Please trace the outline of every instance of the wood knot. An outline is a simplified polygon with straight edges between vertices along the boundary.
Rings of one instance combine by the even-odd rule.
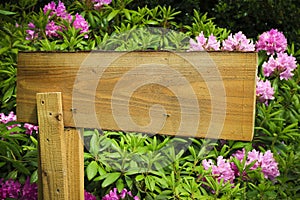
[[[58,121],[62,121],[63,118],[61,113],[59,113],[56,117],[56,118]]]

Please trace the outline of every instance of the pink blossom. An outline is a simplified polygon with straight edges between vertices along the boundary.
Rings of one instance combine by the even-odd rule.
[[[25,133],[29,135],[33,135],[32,134],[34,130],[37,134],[38,132],[38,126],[32,125],[34,124],[25,123],[24,126],[25,129],[26,127],[26,132]]]
[[[276,52],[279,53],[284,52],[287,48],[287,40],[282,32],[280,32],[276,29],[272,29],[269,31],[265,32],[259,36],[259,40],[257,41],[256,46],[257,51],[261,50],[265,50],[266,51],[268,55],[272,55]]]
[[[45,33],[47,37],[51,38],[61,36],[57,33],[60,31],[64,31],[66,28],[65,26],[61,25],[61,21],[65,20],[66,21],[74,24],[72,24],[75,28],[76,29],[80,29],[80,34],[84,33],[84,38],[88,38],[89,25],[86,21],[81,15],[77,13],[74,17],[75,17],[74,22],[73,21],[73,16],[67,12],[65,6],[63,2],[59,1],[57,5],[56,4],[56,3],[52,1],[52,2],[46,5],[43,10],[45,14],[51,10],[50,15],[49,13],[49,18],[55,15],[54,19],[50,21],[49,20],[45,28]],[[29,30],[26,30],[27,35],[26,38],[27,40],[31,40],[38,37],[38,33],[34,30],[31,29],[35,29],[35,25],[32,23],[28,23]]]
[[[107,5],[111,3],[113,1],[111,0],[93,0],[94,4],[95,2],[94,7],[96,9],[101,9],[99,8],[103,7],[103,5]]]
[[[105,195],[102,199],[103,200],[117,200],[124,199],[129,196],[129,197],[133,197],[133,198],[135,200],[139,200],[139,198],[140,197],[136,196],[134,198],[132,194],[131,191],[129,191],[125,188],[122,190],[120,194],[118,194],[117,188],[112,189],[109,193],[110,194]]]
[[[84,200],[96,200],[96,197],[92,194],[86,191],[84,191]]]
[[[253,51],[255,50],[255,46],[251,40],[249,39],[240,31],[241,32],[239,32],[235,34],[234,35],[230,34],[227,39],[222,42],[222,49],[228,51]]]
[[[262,171],[265,177],[271,180],[272,180],[278,176],[280,175],[280,173],[278,169],[278,164],[275,160],[273,156],[273,152],[272,154],[270,150],[267,150],[262,157],[262,158],[260,165],[261,169],[262,167]]]
[[[45,15],[49,10],[53,11],[50,13],[50,16],[54,15],[56,11],[56,5],[54,1],[51,2],[46,5],[45,5],[43,9]]]
[[[46,34],[49,38],[56,37],[60,36],[59,35],[57,32],[57,31],[61,31],[62,29],[62,27],[57,25],[56,25],[54,21],[50,21],[46,26],[46,31],[45,29]]]
[[[56,3],[52,1],[52,2],[44,6],[43,10],[45,14],[50,10],[51,10],[50,15],[49,13],[49,17],[53,17],[51,16],[56,15],[58,17],[62,17],[60,18],[66,19],[67,15],[68,15],[65,7],[63,2],[59,1],[57,6],[56,7]]]
[[[12,121],[16,121],[16,116],[12,110],[7,116],[3,113],[0,113],[0,123],[1,123],[5,124]]]
[[[269,58],[268,62],[263,63],[262,68],[263,66],[263,71],[265,76],[268,77],[274,74],[279,74],[281,80],[283,79],[287,80],[291,78],[293,75],[292,71],[297,68],[296,58],[292,56],[290,56],[286,53],[278,53],[277,55],[277,59],[272,56]]]
[[[216,37],[211,34],[207,40],[204,35],[202,31],[196,38],[196,41],[192,39],[190,39],[190,51],[196,51],[213,50],[219,50],[220,48],[220,42],[216,40]]]
[[[35,25],[31,22],[28,24],[28,28],[33,29],[35,29]]]
[[[246,156],[246,166],[253,162],[255,162],[255,164],[249,169],[253,170],[258,168],[259,167],[260,167],[265,178],[272,180],[278,176],[280,175],[280,173],[278,169],[278,164],[275,160],[270,150],[269,150],[264,153],[258,151],[254,149],[247,154],[247,156],[245,153],[245,149],[240,150],[236,152],[236,153],[232,155],[238,159],[238,160],[242,161],[244,158]]]
[[[28,28],[30,29],[26,30],[27,35],[25,39],[28,40],[32,40],[38,37],[38,33],[36,33],[35,26],[31,21],[28,25]]]
[[[88,32],[89,30],[89,26],[85,19],[80,15],[81,14],[76,13],[74,22],[73,23],[73,27],[74,25],[75,29],[81,29],[80,33],[86,33]],[[84,37],[86,38],[89,36],[86,34],[85,35]]]
[[[257,83],[256,84],[256,96],[258,97],[259,101],[268,105],[268,100],[273,100],[274,98],[274,89],[273,89],[269,80],[263,81],[258,79]]]
[[[208,170],[210,167],[212,170],[212,174],[216,177],[219,182],[220,182],[222,178],[225,181],[223,182],[228,182],[233,183],[233,181],[235,177],[234,171],[232,170],[231,165],[229,161],[224,159],[222,156],[218,156],[217,161],[217,165],[214,165],[211,160],[209,160],[207,161],[206,159],[202,161],[202,165],[203,165],[205,170]]]

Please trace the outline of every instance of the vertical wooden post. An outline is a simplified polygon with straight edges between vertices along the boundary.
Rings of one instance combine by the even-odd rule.
[[[50,93],[38,93],[36,97],[37,99],[37,105],[39,128],[39,200],[62,200],[75,199],[82,200],[84,199],[83,176],[83,149],[82,144],[80,141],[80,137],[75,129],[69,129],[65,130],[63,119],[62,100],[60,92],[54,92]]]
[[[68,178],[68,185],[69,183],[68,189],[69,199],[72,200],[84,200],[84,155],[83,142],[81,138],[80,133],[76,128],[66,128],[65,131],[66,154],[67,158],[66,161]]]

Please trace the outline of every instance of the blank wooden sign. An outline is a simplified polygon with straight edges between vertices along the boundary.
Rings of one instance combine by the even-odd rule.
[[[66,127],[95,128],[106,130],[115,130],[141,132],[182,136],[215,138],[237,140],[252,140],[253,136],[255,104],[255,93],[257,54],[253,52],[166,52],[155,51],[133,52],[67,52],[63,53],[53,52],[20,52],[18,60],[17,91],[17,115],[19,121],[24,122],[37,123],[36,104],[36,93],[47,92],[62,92],[63,118]]]

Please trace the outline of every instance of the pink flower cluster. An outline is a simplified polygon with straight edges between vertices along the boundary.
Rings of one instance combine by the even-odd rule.
[[[196,41],[192,39],[190,39],[190,51],[196,51],[213,50],[220,50],[220,42],[216,40],[216,37],[211,34],[207,40],[204,35],[202,31],[196,38]]]
[[[17,119],[17,118],[13,111],[11,111],[7,116],[3,113],[0,113],[0,123],[5,124],[7,124],[9,122],[16,121]],[[25,134],[32,135],[32,134],[34,130],[37,134],[38,132],[38,126],[33,125],[28,123],[25,123],[23,127],[26,129]],[[14,125],[7,126],[8,131],[9,130],[16,126],[21,127],[21,124],[12,124]]]
[[[4,179],[0,179],[0,198],[1,200],[8,199],[15,199],[30,200],[34,200],[38,199],[38,195],[37,184],[33,183],[31,185],[29,177],[27,179],[24,185],[22,185],[17,181],[11,179],[4,181]]]
[[[4,113],[0,113],[0,123],[5,124],[7,124],[9,122],[16,121],[16,114],[15,116],[14,112],[11,111],[7,116]],[[21,127],[21,125],[19,124],[13,124],[6,127],[9,130],[15,127]]]
[[[202,31],[196,38],[196,42],[192,39],[190,39],[190,51],[200,51],[209,50],[207,51],[214,50],[237,51],[253,51],[255,50],[255,46],[252,41],[245,36],[242,32],[239,32],[235,34],[234,35],[230,34],[227,39],[222,42],[222,46],[220,49],[220,43],[221,42],[217,41],[216,36],[210,35],[208,39],[206,39]]]
[[[272,180],[278,176],[280,175],[280,173],[278,169],[278,164],[275,160],[273,156],[273,153],[269,150],[264,153],[257,151],[254,149],[247,154],[247,156],[245,153],[245,149],[243,149],[238,151],[232,155],[238,159],[238,160],[242,161],[244,158],[246,156],[246,165],[248,165],[254,161],[255,161],[255,164],[249,169],[253,170],[258,168],[259,167],[261,168],[262,174],[263,172],[265,178]],[[238,173],[237,171],[234,173]]]
[[[251,40],[249,39],[240,31],[241,32],[239,32],[235,34],[234,35],[230,34],[227,39],[226,39],[222,42],[222,46],[223,46],[222,50],[231,51],[253,51],[255,50],[255,46]]]
[[[222,178],[225,181],[223,182],[228,182],[233,183],[235,176],[234,172],[231,168],[231,165],[229,161],[225,159],[221,156],[218,156],[217,161],[217,165],[214,165],[213,161],[212,160],[208,160],[208,162],[206,159],[202,161],[202,164],[205,170],[209,170],[211,167],[213,176],[220,182]]]
[[[118,194],[117,188],[112,189],[109,193],[110,194],[105,195],[102,199],[103,200],[117,200],[124,199],[130,197],[132,197],[133,200],[139,200],[139,197],[138,196],[134,196],[133,198],[133,196],[131,192],[132,191],[127,191],[127,189],[125,188],[122,190],[120,194]]]
[[[273,55],[272,55],[267,62],[263,63],[262,68],[263,66],[263,72],[266,77],[269,77],[274,74],[279,74],[281,80],[283,79],[287,80],[293,76],[293,75],[292,71],[297,68],[296,59],[295,57],[291,56],[290,56],[286,53],[277,53],[277,57],[275,59]]]
[[[57,5],[56,4],[56,3],[52,1],[52,2],[44,6],[43,10],[46,15],[49,11],[49,20],[45,28],[45,33],[47,37],[51,38],[55,37],[59,37],[58,31],[62,31],[66,29],[66,27],[60,22],[65,21],[66,21],[71,24],[72,22],[72,26],[76,29],[80,29],[80,33],[83,34],[85,38],[89,38],[88,37],[89,26],[87,22],[81,15],[77,13],[73,16],[67,12],[63,2],[59,1]],[[28,26],[29,30],[26,30],[27,35],[26,38],[28,40],[32,40],[36,38],[38,38],[39,34],[38,35],[39,30],[35,30],[37,29],[33,23],[29,23]]]
[[[108,5],[109,4],[113,1],[111,0],[93,0],[94,4],[95,2],[94,7],[95,9],[99,9],[103,7],[104,5]]]
[[[272,29],[269,31],[265,32],[259,36],[259,40],[257,41],[256,46],[257,51],[264,50],[266,51],[268,55],[272,55],[276,52],[280,53],[285,51],[287,48],[287,40],[282,32],[280,32],[276,29]]]
[[[96,200],[96,197],[92,194],[86,191],[84,191],[84,200]]]
[[[280,80],[284,79],[286,80],[290,79],[293,75],[293,70],[297,68],[296,58],[292,56],[290,56],[286,53],[283,53],[286,51],[287,47],[287,40],[284,35],[284,34],[280,32],[276,29],[271,29],[270,31],[264,32],[264,33],[260,35],[259,39],[256,44],[257,51],[258,50],[265,50],[269,56],[270,55],[271,55],[268,61],[263,63],[262,68],[263,66],[263,72],[266,77],[269,77],[273,75],[278,76],[279,74]]]
[[[268,105],[268,100],[273,100],[274,98],[274,90],[271,85],[271,82],[268,80],[262,81],[264,80],[257,79],[256,88],[256,95],[259,101]]]
[[[30,183],[30,179],[29,176],[23,185],[19,182],[19,181],[11,179],[4,181],[4,179],[0,179],[0,200],[11,199],[31,200],[37,200],[38,198],[38,188],[36,183]],[[84,199],[87,200],[96,200],[96,197],[90,193],[84,191]]]
[[[255,150],[255,149],[251,151],[246,154],[244,149],[242,149],[233,154],[233,157],[236,157],[238,160],[242,161],[246,155],[246,162],[245,167],[254,161],[254,165],[249,169],[254,170],[260,167],[263,174],[265,178],[272,180],[281,174],[278,169],[278,164],[275,160],[270,150],[269,150],[264,153]],[[222,178],[225,184],[227,182],[234,183],[235,176],[239,176],[239,172],[236,165],[232,162],[223,158],[221,155],[217,159],[217,164],[215,165],[212,160],[202,160],[202,164],[205,170],[212,169],[212,175],[220,182]],[[243,175],[246,175],[244,171]]]

